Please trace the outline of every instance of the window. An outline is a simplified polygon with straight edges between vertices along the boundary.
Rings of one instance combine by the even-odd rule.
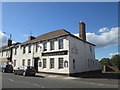
[[[75,69],[75,60],[73,58],[73,69]]]
[[[15,48],[15,56],[17,53],[17,48]]]
[[[3,50],[2,52],[2,57],[3,55]]]
[[[59,58],[59,69],[62,69],[63,67],[63,58]]]
[[[50,67],[51,69],[54,68],[54,58],[50,58]]]
[[[23,48],[23,55],[25,52],[25,45]]]
[[[14,68],[16,65],[16,60],[14,60]]]
[[[47,51],[47,42],[44,42],[43,45],[43,50],[46,51]]]
[[[43,59],[43,68],[46,68],[46,59]]]
[[[92,66],[92,58],[91,60],[90,64],[91,62],[91,68]]]
[[[59,49],[63,49],[63,39],[59,39],[58,43],[59,41]]]
[[[8,53],[8,52],[7,50],[6,53],[6,57]]]
[[[28,48],[28,53],[31,53],[31,44]]]
[[[90,66],[90,59],[88,59],[88,69]]]
[[[92,52],[92,46],[90,46],[90,52]]]
[[[42,62],[40,60],[39,65],[39,67],[42,67]]]
[[[38,50],[38,44],[36,44],[36,53]]]
[[[22,62],[22,66],[25,66],[25,59],[23,59]]]
[[[95,64],[93,60],[93,67],[95,66],[94,63]]]
[[[30,66],[31,62],[30,58],[29,60],[28,58],[28,66]]]
[[[51,40],[50,43],[50,50],[54,50],[54,40]]]

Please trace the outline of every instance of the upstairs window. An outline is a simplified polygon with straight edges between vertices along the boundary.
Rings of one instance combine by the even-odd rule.
[[[43,45],[43,50],[46,51],[47,51],[47,42],[44,42]]]
[[[23,55],[25,52],[25,45],[23,48]]]
[[[15,48],[15,56],[17,53],[17,48]]]
[[[59,39],[58,44],[59,42],[59,49],[63,49],[63,39]]]
[[[28,53],[31,53],[31,46],[32,45],[28,46]]]
[[[2,57],[3,55],[3,50],[2,52]]]
[[[90,51],[92,54],[92,46],[90,46]]]
[[[36,44],[36,53],[38,50],[38,44]]]
[[[54,40],[51,40],[50,43],[50,50],[54,50]]]
[[[7,50],[6,53],[6,57],[8,53],[8,52]]]

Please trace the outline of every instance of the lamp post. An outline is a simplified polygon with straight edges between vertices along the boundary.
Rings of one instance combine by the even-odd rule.
[[[9,38],[11,41],[12,36],[13,35],[5,32],[2,33],[7,34],[9,34],[10,37]]]

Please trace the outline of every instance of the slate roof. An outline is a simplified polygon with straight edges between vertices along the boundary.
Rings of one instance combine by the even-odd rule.
[[[28,40],[28,41],[22,43],[21,45],[22,45],[35,42],[37,41],[41,41],[50,39],[62,36],[67,35],[69,35],[71,33],[63,29],[60,30],[58,30],[50,32],[47,33],[39,36],[32,40]]]

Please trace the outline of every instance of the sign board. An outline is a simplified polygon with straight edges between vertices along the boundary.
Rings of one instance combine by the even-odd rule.
[[[62,51],[52,52],[42,53],[42,56],[50,56],[63,55],[67,55],[68,54],[68,50],[64,50],[66,51]]]

